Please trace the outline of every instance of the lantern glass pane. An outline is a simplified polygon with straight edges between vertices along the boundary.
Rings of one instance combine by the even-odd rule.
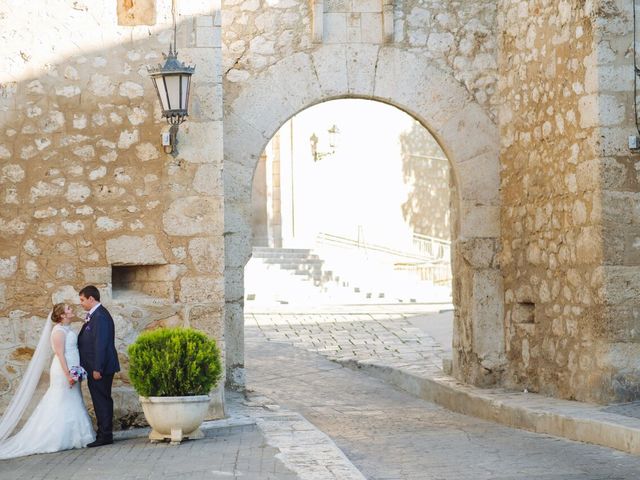
[[[182,103],[181,107],[183,110],[187,110],[188,106],[188,91],[190,79],[190,75],[183,75],[181,78],[181,82],[182,94],[181,99]]]
[[[179,99],[180,93],[180,75],[165,75],[165,81],[167,89],[168,99],[168,109],[172,110],[180,108],[180,103]]]
[[[163,77],[152,77],[152,79],[160,100],[162,109],[165,110],[168,108],[168,104],[165,86],[163,81]]]

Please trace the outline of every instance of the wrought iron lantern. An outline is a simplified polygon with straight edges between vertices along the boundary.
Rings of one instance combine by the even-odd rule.
[[[324,158],[336,154],[337,138],[340,133],[340,131],[334,123],[331,128],[327,129],[328,137],[328,151],[320,151],[318,146],[320,138],[313,132],[310,138],[311,151],[313,159],[316,162]]]
[[[162,109],[162,114],[171,126],[167,138],[163,135],[163,145],[166,153],[171,153],[174,157],[178,154],[177,147],[177,134],[179,125],[188,117],[188,111],[191,77],[195,70],[195,66],[186,66],[177,59],[177,51],[175,45],[175,31],[174,33],[174,45],[170,47],[165,64],[149,69],[149,73],[156,89]]]

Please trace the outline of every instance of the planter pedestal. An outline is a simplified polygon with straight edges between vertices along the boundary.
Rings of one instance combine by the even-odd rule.
[[[153,443],[161,441],[168,440],[173,444],[179,444],[185,439],[197,439],[205,437],[200,428],[208,409],[210,398],[207,394],[196,396],[170,397],[139,397],[147,421],[152,429],[149,438]]]

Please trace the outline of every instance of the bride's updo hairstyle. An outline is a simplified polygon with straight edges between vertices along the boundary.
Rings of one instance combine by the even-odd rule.
[[[61,322],[64,314],[65,312],[66,303],[58,303],[53,306],[51,317],[51,321],[56,324]]]

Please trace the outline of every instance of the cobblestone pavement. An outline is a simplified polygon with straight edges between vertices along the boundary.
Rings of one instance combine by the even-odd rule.
[[[377,379],[332,362],[327,359],[375,352],[400,365],[403,358],[414,358],[420,369],[437,368],[441,350],[435,341],[414,330],[408,317],[401,315],[395,317],[321,314],[293,314],[248,315],[245,329],[248,385],[265,399],[299,412],[332,438],[369,480],[413,479],[426,480],[536,479],[557,480],[640,479],[640,458],[611,449],[513,429],[449,411],[400,391]],[[415,335],[412,345],[401,341],[405,349],[387,347],[410,334]]]
[[[317,353],[333,361],[342,362],[357,361],[361,364],[374,363],[425,376],[442,373],[443,361],[451,357],[451,333],[452,311],[439,312],[418,312],[415,307],[397,306],[388,305],[383,307],[370,306],[364,307],[375,313],[350,312],[354,307],[334,307],[321,312],[309,312],[305,313],[280,309],[264,312],[254,312],[245,314],[245,325],[259,329],[268,340],[286,342],[303,349]],[[602,411],[640,419],[640,401],[600,407]]]
[[[145,437],[118,441],[112,445],[93,449],[73,450],[57,453],[32,456],[0,462],[0,478],[4,480],[71,479],[142,479],[151,478],[174,479],[202,479],[256,478],[292,480],[299,478],[276,457],[278,450],[268,445],[256,424],[205,431],[205,439],[174,446],[165,443],[153,445]]]
[[[146,437],[148,430],[118,432],[114,445],[91,449],[72,450],[0,461],[0,480],[76,479],[109,480],[169,479],[252,480],[363,480],[364,478],[330,439],[298,414],[255,399],[246,399],[237,393],[227,392],[227,419],[204,423],[205,438],[197,441],[187,441],[175,447],[166,443],[151,444]]]
[[[245,327],[257,327],[268,340],[286,342],[303,349],[321,354],[330,360],[343,361],[355,360],[364,361],[377,361],[394,368],[404,368],[417,373],[426,373],[441,370],[445,351],[439,343],[422,329],[415,326],[411,319],[416,317],[416,313],[351,313],[338,311],[334,313],[250,313],[245,315]]]

